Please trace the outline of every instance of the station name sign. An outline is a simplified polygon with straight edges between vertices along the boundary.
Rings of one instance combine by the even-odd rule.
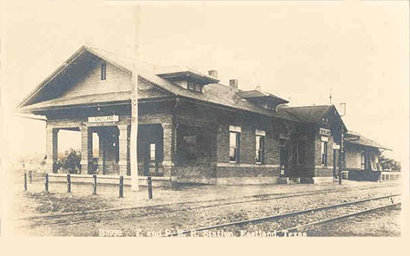
[[[102,116],[88,117],[88,122],[96,123],[107,122],[118,122],[119,120],[119,116],[117,115],[113,115],[109,116]]]
[[[319,130],[319,134],[325,136],[331,136],[331,130],[323,128],[320,128]]]

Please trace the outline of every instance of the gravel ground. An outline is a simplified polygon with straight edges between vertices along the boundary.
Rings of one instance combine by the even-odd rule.
[[[385,209],[369,213],[339,221],[315,226],[303,231],[307,232],[308,236],[329,236],[346,237],[353,236],[376,237],[397,237],[401,235],[401,226],[400,217],[401,211],[400,207],[395,207],[393,208]]]
[[[294,227],[336,217],[354,213],[365,210],[371,209],[385,205],[389,205],[392,203],[391,198],[380,198],[382,199],[362,202],[351,205],[343,206],[335,208],[316,211],[299,214],[295,216],[290,216],[272,221],[263,222],[258,224],[249,224],[238,226],[229,226],[218,230],[225,232],[230,232],[238,236],[257,236],[255,237],[265,236],[275,233],[278,235],[284,235],[283,230],[287,230]],[[316,233],[312,233],[317,225],[301,229],[298,229],[298,232],[305,232],[307,236],[332,236],[332,229],[323,229],[323,234]],[[394,203],[400,202],[400,197],[394,197]],[[351,201],[357,201],[356,199]]]
[[[338,187],[339,193],[328,193],[312,196],[305,196],[286,198],[278,198],[262,201],[256,201],[237,204],[228,204],[220,205],[216,203],[210,207],[209,202],[198,206],[208,206],[191,209],[182,208],[180,204],[172,204],[155,208],[154,205],[142,207],[138,209],[118,212],[109,212],[92,215],[91,221],[76,223],[77,219],[72,218],[70,224],[38,225],[33,225],[26,229],[20,229],[17,233],[28,235],[42,235],[63,236],[67,235],[80,236],[136,236],[140,235],[149,236],[164,235],[167,231],[176,232],[180,230],[189,230],[193,228],[251,218],[322,206],[370,197],[379,196],[399,192],[398,188],[384,188],[379,184],[374,184],[375,189],[352,191]],[[273,192],[277,195],[282,195],[290,192],[292,187],[297,191],[312,191],[325,188],[315,185],[298,185],[285,188],[281,191],[273,190],[281,186],[233,186],[222,188],[218,186],[208,186],[184,188],[184,192],[192,196],[188,199],[193,200],[192,194],[204,193],[208,190],[213,192],[223,190],[234,191],[247,190],[247,194],[263,196],[265,192]],[[80,200],[74,200],[74,202],[85,202],[92,201],[93,196],[86,196]],[[216,197],[205,197],[201,194],[198,199],[213,199]],[[170,194],[181,191],[165,190]],[[99,204],[83,203],[87,205],[94,206]],[[18,223],[23,226],[31,223]],[[26,196],[31,193],[22,193]],[[39,195],[33,198],[43,197]],[[224,197],[217,197],[218,200]]]
[[[382,183],[346,181],[341,186],[334,184],[312,185],[303,184],[281,185],[206,186],[180,186],[172,189],[160,188],[154,188],[154,200],[148,200],[146,188],[142,187],[139,192],[131,192],[129,187],[124,188],[124,198],[118,198],[118,186],[102,186],[98,188],[98,195],[91,195],[92,185],[85,185],[73,184],[71,193],[66,193],[66,184],[50,184],[50,193],[44,193],[44,183],[42,179],[36,180],[32,184],[28,184],[28,191],[23,191],[22,179],[19,175],[9,187],[13,189],[14,196],[12,199],[13,207],[9,207],[10,211],[8,219],[13,223],[12,233],[16,235],[57,236],[150,236],[164,235],[168,231],[187,230],[203,226],[263,216],[316,207],[358,199],[401,192],[399,186],[385,187],[390,184]],[[137,209],[114,212],[106,212],[85,216],[77,216],[70,219],[71,223],[67,223],[67,218],[63,219],[65,223],[42,225],[50,221],[42,217],[35,221],[29,220],[14,220],[34,216],[92,210],[101,210],[123,207],[140,207]],[[317,195],[310,195],[279,198],[287,195],[314,192],[321,190],[334,191]],[[364,187],[375,187],[367,190],[356,190]]]

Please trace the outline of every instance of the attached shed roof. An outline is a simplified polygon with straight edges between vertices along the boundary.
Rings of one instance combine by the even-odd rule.
[[[376,142],[375,141],[365,137],[362,135],[356,132],[349,131],[346,135],[345,138],[345,142],[356,145],[360,145],[361,146],[377,148],[377,149],[392,150],[388,148],[387,148]]]

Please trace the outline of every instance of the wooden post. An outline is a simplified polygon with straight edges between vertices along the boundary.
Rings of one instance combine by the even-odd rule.
[[[119,198],[123,198],[123,176],[120,176],[119,183]]]
[[[49,175],[50,174],[46,173],[45,180],[45,191],[48,192],[49,190]]]
[[[24,176],[24,190],[27,191],[27,174],[25,171]]]
[[[97,193],[97,176],[95,173],[93,176],[93,195],[96,195]]]
[[[33,180],[33,171],[29,171],[29,183],[32,184]]]
[[[341,138],[340,147],[339,162],[340,160],[339,170],[339,177],[338,181],[339,185],[342,185],[342,168],[344,161],[344,131],[342,127]]]
[[[130,158],[131,180],[131,187],[132,191],[139,191],[138,176],[138,171],[137,148],[138,126],[138,70],[136,61],[138,53],[138,37],[140,32],[138,27],[140,20],[139,6],[135,6],[135,19],[134,23],[135,27],[134,42],[134,55],[133,59],[134,61],[133,65],[132,78],[131,101],[131,120],[130,143]]]
[[[67,174],[67,192],[70,193],[71,191],[71,175],[69,174]]]
[[[147,177],[148,189],[148,195],[149,199],[153,199],[152,186],[152,177],[150,176]]]

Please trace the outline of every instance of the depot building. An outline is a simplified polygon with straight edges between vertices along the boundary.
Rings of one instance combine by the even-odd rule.
[[[132,172],[130,162],[131,153],[137,154],[138,177],[152,176],[154,181],[173,183],[234,184],[267,184],[293,181],[311,183],[332,182],[340,166],[348,170],[350,161],[343,161],[339,156],[348,131],[335,107],[331,105],[287,107],[288,101],[275,95],[258,90],[241,90],[237,80],[232,79],[227,86],[219,83],[217,71],[212,70],[205,74],[183,67],[172,67],[160,68],[120,58],[113,54],[94,48],[82,47],[61,66],[37,87],[19,106],[20,112],[43,116],[46,121],[46,171],[50,173],[58,172],[56,165],[58,150],[58,135],[60,130],[72,130],[81,132],[81,174],[116,175],[130,176]],[[136,79],[138,90],[138,132],[136,148],[131,148],[132,92]],[[375,159],[380,154],[379,145],[361,145],[362,149],[346,155],[355,158],[363,151],[369,152],[367,159]],[[93,134],[98,135],[98,155],[93,155]],[[377,170],[377,164],[357,166]],[[133,81],[133,73],[139,75]]]

